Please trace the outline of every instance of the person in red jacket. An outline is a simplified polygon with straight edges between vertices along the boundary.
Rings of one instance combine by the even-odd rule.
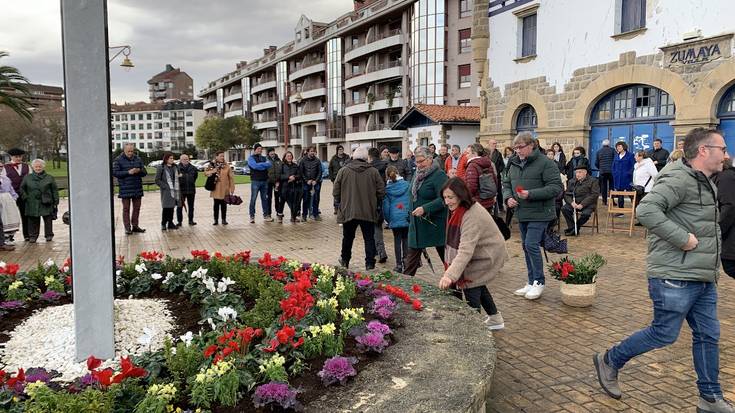
[[[465,178],[464,180],[468,187],[473,200],[481,205],[492,215],[493,209],[495,202],[496,196],[484,199],[480,195],[480,177],[485,173],[489,173],[492,177],[492,182],[497,182],[497,174],[493,164],[489,157],[484,156],[484,149],[481,144],[476,143],[469,146],[469,153],[467,162]]]
[[[450,178],[456,176],[464,179],[467,157],[466,152],[462,154],[462,148],[458,145],[453,145],[451,151],[451,155],[446,159],[445,164],[445,171]]]

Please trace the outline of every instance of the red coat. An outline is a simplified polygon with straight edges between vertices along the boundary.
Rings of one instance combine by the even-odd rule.
[[[483,170],[488,170],[493,177],[493,181],[497,183],[497,178],[492,161],[487,157],[482,156],[472,159],[467,163],[465,181],[474,200],[486,209],[492,207],[495,203],[496,197],[488,199],[481,199],[479,196],[479,190],[480,188],[479,179],[483,172]]]
[[[459,159],[457,169],[456,176],[463,179],[465,178],[466,169],[467,165],[467,155],[464,153],[462,153]],[[452,162],[453,158],[450,154],[445,161],[445,173],[449,174],[449,172],[452,168]]]

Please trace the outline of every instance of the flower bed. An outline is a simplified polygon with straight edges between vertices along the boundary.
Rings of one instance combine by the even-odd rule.
[[[118,261],[116,293],[118,297],[175,297],[198,306],[200,330],[165,339],[163,350],[122,358],[118,366],[105,368],[91,354],[87,364],[89,373],[69,383],[56,382],[57,373],[34,365],[13,372],[0,370],[0,408],[16,412],[130,411],[139,412],[199,411],[232,412],[272,409],[298,410],[301,404],[326,393],[324,386],[342,386],[396,341],[394,315],[397,310],[421,311],[418,285],[410,293],[390,284],[391,273],[368,276],[344,272],[318,264],[310,265],[267,254],[252,263],[248,251],[228,256],[193,250],[191,259],[175,259],[156,252],[143,252],[132,262]],[[16,265],[0,263],[0,316],[10,319],[28,309],[63,302],[70,293],[71,278],[68,260],[60,267],[49,261],[27,272],[20,272]]]

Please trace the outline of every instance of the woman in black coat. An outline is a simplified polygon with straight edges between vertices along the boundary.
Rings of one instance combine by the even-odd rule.
[[[299,165],[294,161],[294,157],[292,151],[287,151],[284,155],[280,169],[279,176],[281,195],[279,202],[281,203],[280,210],[283,211],[283,204],[287,203],[291,213],[291,217],[290,221],[293,223],[298,222],[298,216],[300,209],[300,204],[302,188],[302,179],[299,170]],[[279,220],[281,223],[282,216]]]
[[[553,160],[557,163],[560,173],[564,173],[567,161],[565,154],[562,147],[559,142],[554,142],[551,147],[551,151],[553,151],[554,155]]]
[[[735,170],[730,159],[726,159],[723,166],[723,170],[715,175],[713,179],[717,186],[718,191],[717,195],[720,212],[720,225],[722,240],[721,260],[723,269],[727,275],[735,278],[735,191]]]
[[[586,157],[586,150],[582,147],[575,147],[573,150],[573,156],[566,165],[565,172],[564,172],[568,179],[573,179],[575,176],[575,169],[579,166],[585,166],[589,174],[590,170],[590,165],[589,161]]]

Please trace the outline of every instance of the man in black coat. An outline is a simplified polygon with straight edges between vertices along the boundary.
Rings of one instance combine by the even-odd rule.
[[[123,149],[123,153],[113,162],[112,174],[117,180],[119,187],[119,192],[118,197],[121,198],[123,206],[123,222],[126,234],[142,233],[146,230],[139,227],[139,216],[142,198],[144,193],[142,182],[142,178],[147,175],[147,171],[142,161],[135,153],[135,145],[132,143],[126,143]],[[132,215],[131,212],[131,203],[132,205]]]
[[[196,182],[198,175],[198,170],[190,162],[189,156],[186,154],[181,154],[179,160],[178,168],[179,174],[179,186],[181,197],[181,201],[176,209],[177,223],[178,228],[182,225],[183,217],[183,211],[184,203],[185,201],[188,215],[188,224],[191,226],[196,225],[193,219],[194,215],[194,205],[196,190]]]
[[[589,219],[596,208],[599,195],[599,185],[597,181],[594,177],[590,176],[586,166],[584,165],[578,165],[574,172],[575,176],[567,182],[567,189],[564,194],[565,203],[562,207],[561,211],[567,223],[567,228],[564,235],[578,235],[580,229]],[[574,216],[575,212],[579,212],[576,224],[576,230],[574,224]]]
[[[666,164],[668,159],[670,155],[669,151],[662,147],[662,139],[656,138],[653,142],[654,149],[649,153],[649,156],[653,161],[658,171],[661,171]]]
[[[719,223],[722,237],[721,261],[724,272],[735,279],[735,170],[730,159],[726,159],[722,171],[713,176],[713,180],[717,186],[717,195],[720,214],[720,219]]]
[[[373,250],[378,257],[378,262],[383,263],[387,262],[387,254],[384,241],[383,232],[383,223],[384,219],[381,208],[383,204],[378,204],[378,218],[374,226],[374,233],[373,237],[375,246]],[[385,171],[389,165],[389,161],[381,160],[381,155],[378,149],[374,148],[370,148],[368,151],[368,164],[377,170],[384,184],[387,180]],[[400,169],[398,174],[401,174]]]
[[[503,198],[501,184],[501,175],[504,170],[505,166],[502,154],[497,149],[497,141],[494,139],[490,139],[488,145],[487,149],[487,154],[494,165],[497,172],[496,176],[497,180],[496,184],[498,189],[497,197],[497,201],[494,206],[494,210],[501,212],[504,212]]]
[[[398,174],[404,178],[407,182],[411,182],[412,172],[410,168],[409,161],[405,159],[400,159],[400,150],[396,147],[391,147],[389,150],[389,158],[386,166],[394,166],[398,170]],[[382,178],[383,176],[384,182],[388,180],[383,172]]]
[[[346,165],[349,161],[349,156],[344,153],[344,148],[342,145],[338,145],[336,149],[336,153],[331,159],[329,165],[329,177],[332,182],[334,182],[337,174],[340,169]],[[337,215],[339,208],[339,203],[337,202],[337,198],[334,198],[333,207],[334,205],[334,214]]]
[[[316,155],[316,148],[312,146],[308,148],[307,153],[299,163],[299,170],[303,183],[303,194],[302,221],[305,222],[310,214],[315,221],[322,221],[319,211],[320,193],[322,178],[322,166],[321,162]]]
[[[607,205],[607,199],[608,191],[612,188],[613,184],[612,166],[615,155],[615,151],[611,148],[609,138],[602,141],[603,147],[596,152],[596,161],[595,165],[599,172],[599,185],[604,205]]]

